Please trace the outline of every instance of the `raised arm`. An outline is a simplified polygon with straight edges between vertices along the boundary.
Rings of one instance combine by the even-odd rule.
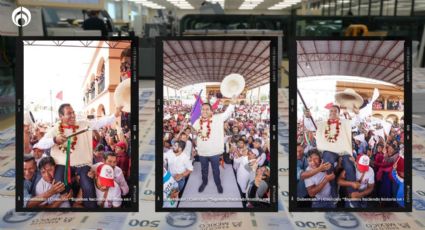
[[[236,102],[236,96],[233,96],[229,105],[226,109],[222,114],[220,114],[222,117],[223,121],[225,121],[229,119],[234,111]]]
[[[97,130],[105,126],[113,124],[113,123],[117,117],[118,119],[121,115],[121,111],[123,107],[124,106],[119,106],[121,107],[117,107],[115,113],[112,115],[104,117],[98,120],[90,121],[89,124],[90,128],[94,130]]]

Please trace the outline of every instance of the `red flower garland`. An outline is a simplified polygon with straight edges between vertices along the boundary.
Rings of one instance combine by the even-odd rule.
[[[70,148],[70,153],[72,153],[74,149],[75,151],[75,146],[77,142],[77,136],[73,136]],[[59,134],[65,135],[64,134],[64,130],[65,128],[63,124],[61,122],[59,125]],[[72,128],[73,131],[72,131],[74,134],[79,127],[80,126],[76,126],[70,125],[65,127],[67,128]],[[66,152],[66,143],[65,141],[65,145],[60,145],[59,148],[62,152]]]
[[[328,142],[334,143],[336,142],[340,132],[340,128],[341,122],[340,123],[339,119],[335,120],[330,120],[330,118],[327,122],[327,125],[325,131],[325,138],[326,138]],[[332,136],[330,136],[330,126],[335,123],[336,125],[336,134]]]
[[[202,131],[203,129],[203,121],[204,123],[203,119],[200,119],[200,132],[199,130],[198,134],[201,138],[203,141],[207,141],[208,140],[210,136],[211,130],[210,123],[211,125],[212,121],[211,119],[207,119],[207,132],[206,136],[204,136]]]

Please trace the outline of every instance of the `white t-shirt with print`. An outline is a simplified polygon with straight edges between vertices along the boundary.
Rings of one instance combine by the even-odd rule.
[[[106,199],[102,208],[110,208],[114,207],[115,208],[120,207],[122,203],[121,190],[117,183],[114,180],[114,187],[109,187],[109,190]],[[100,190],[95,186],[97,200],[97,204],[100,206],[104,199],[104,192]]]
[[[359,183],[361,184],[359,190],[362,191],[363,191],[367,188],[368,184],[374,184],[374,172],[372,168],[373,167],[369,167],[369,169],[365,174],[361,182]],[[359,181],[363,173],[357,170],[356,171],[356,180]]]

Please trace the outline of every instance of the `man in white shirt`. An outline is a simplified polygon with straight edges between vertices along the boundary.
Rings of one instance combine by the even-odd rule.
[[[239,166],[237,169],[236,175],[238,184],[242,192],[244,197],[246,193],[249,182],[253,180],[255,176],[251,166],[256,163],[257,159],[255,153],[252,152],[252,150],[247,152],[245,151],[242,156],[239,157],[234,159],[234,162],[239,164]]]
[[[336,105],[332,105],[329,109],[329,118],[322,122],[317,122],[317,130],[315,138],[316,140],[317,149],[323,153],[322,157],[324,162],[329,162],[331,167],[327,172],[328,174],[335,173],[335,168],[340,157],[342,158],[342,166],[346,172],[346,180],[355,181],[355,171],[353,162],[349,161],[352,154],[352,141],[351,122],[348,120],[340,119],[340,107]],[[337,198],[338,196],[336,179],[330,182],[332,189],[332,197]]]
[[[366,155],[361,155],[356,163],[356,181],[350,181],[346,180],[346,173],[344,169],[338,178],[338,184],[343,187],[352,189],[353,191],[347,195],[352,199],[344,205],[349,208],[367,208],[367,201],[357,201],[357,200],[367,196],[373,192],[374,186],[374,171],[372,167],[369,167],[370,162],[370,158]]]
[[[32,154],[37,164],[37,168],[39,164],[39,163],[42,158],[47,157],[47,154],[45,154],[44,150],[39,147],[38,143],[37,143],[33,146],[32,150]]]
[[[99,165],[106,164],[110,166],[114,169],[114,180],[119,186],[121,190],[121,194],[124,196],[128,194],[129,190],[129,188],[126,180],[125,179],[123,172],[121,168],[117,166],[117,157],[115,153],[113,152],[105,152],[103,158],[104,156],[103,162],[99,162],[92,166],[92,171],[95,173]]]
[[[57,164],[55,176],[55,181],[64,181],[64,175],[66,159],[67,136],[68,136],[88,127],[91,129],[87,131],[71,138],[71,151],[70,156],[71,176],[77,174],[80,178],[79,182],[83,192],[83,203],[85,208],[96,208],[96,202],[89,201],[96,197],[93,180],[88,176],[93,160],[93,149],[92,145],[93,133],[91,130],[95,130],[114,123],[115,119],[121,117],[121,110],[123,107],[117,107],[114,115],[107,116],[98,120],[88,121],[76,121],[76,116],[71,104],[62,104],[58,111],[60,120],[61,121],[53,126],[37,144],[43,149],[47,149],[51,148],[51,155]]]
[[[186,133],[182,133],[180,137],[180,140],[185,142],[185,147],[183,151],[183,153],[189,157],[189,159],[192,159],[192,150],[193,144],[192,146],[192,141],[190,140],[189,139],[188,135]]]
[[[64,194],[58,193],[66,189],[61,181],[55,181],[54,177],[55,173],[55,167],[56,165],[54,159],[51,157],[46,157],[41,159],[38,167],[41,174],[41,178],[36,185],[35,190],[35,197],[40,198],[36,204],[32,203],[31,206],[28,202],[28,207],[34,207],[57,208],[69,208],[70,204],[68,200],[73,197],[72,190]]]
[[[305,186],[310,197],[317,198],[312,203],[312,208],[335,208],[334,202],[330,199],[332,198],[331,193],[331,187],[329,181],[333,181],[335,177],[334,173],[328,174],[324,172],[318,172],[318,173],[304,180]],[[309,165],[306,170],[307,171],[313,170],[321,166],[322,160],[320,154],[320,152],[314,149],[309,152],[308,163]]]
[[[164,154],[164,160],[166,163],[168,168],[167,169],[171,174],[173,178],[177,181],[179,187],[179,191],[182,191],[187,177],[193,171],[193,167],[192,162],[189,157],[189,156],[183,153],[183,149],[185,149],[186,145],[185,141],[179,140],[181,141],[177,141],[173,144],[173,148]]]
[[[186,147],[184,148],[183,153],[189,157],[191,160],[192,158],[192,146],[193,148],[192,142],[193,141],[189,140],[189,136],[186,134],[185,130],[186,128],[184,127],[187,127],[186,124],[184,124],[182,129],[173,139],[171,143],[173,144],[177,141],[180,140],[185,142],[186,143]]]
[[[101,164],[97,167],[96,172],[95,187],[98,206],[102,208],[119,208],[122,203],[121,190],[117,183],[114,180],[114,171],[112,167],[106,164]]]
[[[224,151],[224,122],[230,118],[235,108],[236,97],[234,96],[231,102],[224,113],[214,115],[212,111],[210,103],[203,103],[201,110],[201,117],[193,124],[193,128],[197,131],[197,144],[199,159],[201,163],[202,173],[202,183],[197,192],[203,192],[208,182],[209,161],[211,165],[216,186],[219,193],[223,193],[223,188],[221,184],[219,164],[220,166],[220,157]]]

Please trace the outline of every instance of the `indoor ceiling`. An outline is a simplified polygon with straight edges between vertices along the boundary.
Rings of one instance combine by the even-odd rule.
[[[327,75],[339,75],[364,77],[387,82],[402,86],[404,82],[404,41],[396,40],[389,40],[385,41],[377,40],[320,40],[312,41],[305,40],[301,41],[297,41],[297,73],[298,77],[305,77]]]
[[[208,2],[219,3],[226,10],[253,10],[251,9],[260,10],[265,10],[272,9],[279,10],[290,7],[292,5],[301,2],[301,0],[207,0]],[[194,10],[194,9],[198,10],[201,6],[204,0],[129,0],[131,1],[138,2],[150,8],[159,8],[172,9],[176,8],[181,9]]]
[[[245,79],[247,89],[251,89],[268,83],[270,78],[270,41],[260,40],[171,40],[163,42],[163,68],[164,84],[170,88],[179,89],[185,86],[198,83],[209,82],[221,82],[224,77],[232,73],[237,73],[242,75]]]

